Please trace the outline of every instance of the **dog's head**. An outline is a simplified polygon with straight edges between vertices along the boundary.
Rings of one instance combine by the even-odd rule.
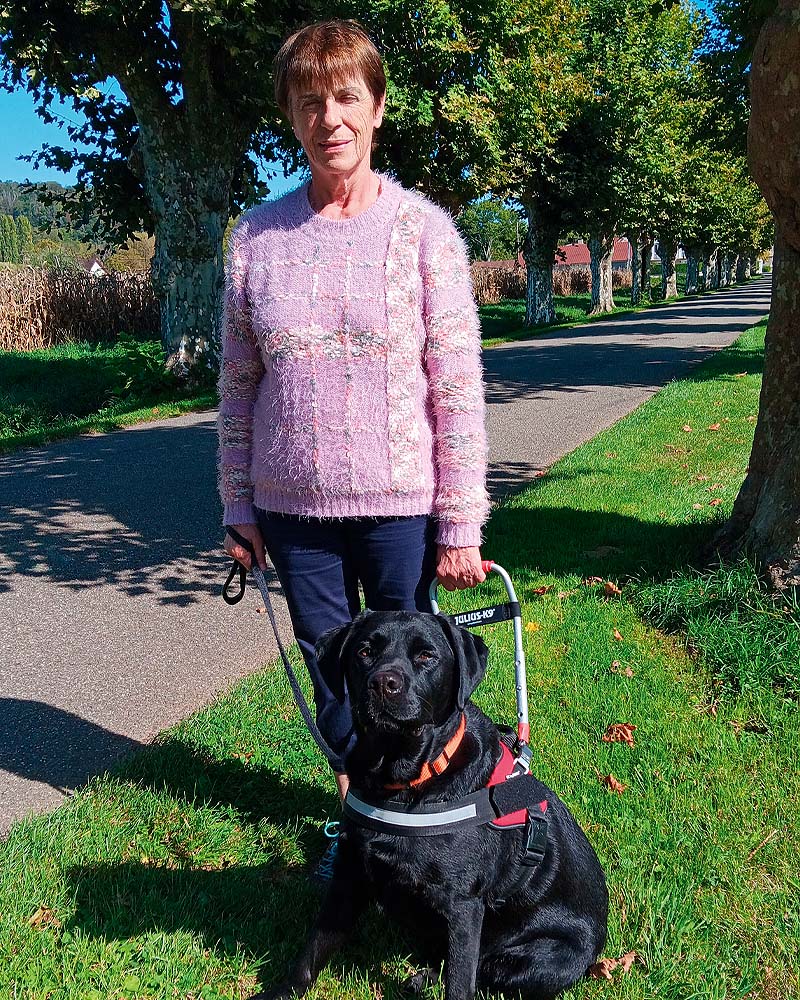
[[[381,612],[364,611],[352,623],[327,631],[316,645],[316,655],[323,669],[328,658],[338,659],[345,676],[356,723],[363,731],[385,730],[403,733],[415,733],[424,726],[441,724],[465,704],[485,674],[488,650],[483,640],[439,615],[399,611]]]

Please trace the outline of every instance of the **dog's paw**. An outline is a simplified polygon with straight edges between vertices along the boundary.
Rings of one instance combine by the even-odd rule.
[[[429,967],[425,967],[403,982],[403,991],[405,995],[412,997],[421,997],[427,989],[438,982],[439,977],[435,970]]]

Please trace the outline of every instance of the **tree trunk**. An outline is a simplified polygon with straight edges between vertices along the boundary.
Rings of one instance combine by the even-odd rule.
[[[730,558],[740,550],[748,551],[756,557],[775,587],[800,586],[800,252],[785,244],[779,229],[776,233],[775,260],[772,283],[772,304],[766,341],[765,361],[758,419],[748,473],[736,500],[731,518],[714,541],[714,547],[723,558]]]
[[[729,252],[726,257],[726,286],[730,286],[734,283],[736,263],[737,259],[735,255]]]
[[[120,81],[135,111],[140,130],[127,164],[143,185],[152,210],[155,227],[155,251],[151,266],[152,281],[160,304],[161,336],[169,368],[180,377],[213,379],[219,366],[221,317],[224,282],[222,239],[229,215],[230,193],[235,170],[250,141],[241,124],[232,122],[227,109],[220,101],[211,101],[200,70],[193,68],[199,78],[192,83],[198,94],[180,114],[146,79],[124,76]]]
[[[653,245],[652,237],[644,236],[641,243],[640,274],[640,280],[642,301],[650,301],[652,297],[650,273],[650,269]]]
[[[737,257],[736,270],[736,284],[742,284],[746,281],[748,276],[747,271],[748,263],[747,259],[744,255],[740,255]]]
[[[641,305],[641,247],[639,239],[629,237],[632,255],[631,264],[631,305],[636,306]]]
[[[660,240],[657,251],[661,260],[661,299],[675,298],[678,294],[677,287],[677,277],[675,263],[677,251],[677,242],[673,240]]]
[[[716,249],[711,256],[711,287],[717,289],[722,287],[722,252]]]
[[[589,315],[600,315],[614,311],[612,280],[614,237],[613,231],[611,234],[594,234],[589,237],[588,244],[590,254],[591,284],[591,307]]]
[[[523,256],[527,270],[526,309],[524,327],[547,325],[557,322],[553,296],[553,272],[559,232],[558,226],[543,224],[538,217],[535,204],[525,205],[528,218],[528,229],[523,246]]]
[[[773,294],[766,341],[765,360],[759,415],[747,477],[735,502],[732,517],[715,541],[723,557],[742,549],[754,555],[775,587],[800,586],[800,161],[796,155],[800,144],[800,21],[800,0],[782,0],[780,7],[765,21],[751,59],[751,115],[748,133],[748,155],[752,173],[777,221],[772,281]]]
[[[686,288],[685,295],[695,294],[698,292],[699,282],[698,278],[699,270],[698,258],[692,254],[687,254],[686,261]]]

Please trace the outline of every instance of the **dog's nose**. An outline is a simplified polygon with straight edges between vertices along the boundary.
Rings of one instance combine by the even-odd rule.
[[[384,697],[391,698],[398,696],[404,690],[404,678],[399,672],[392,670],[381,670],[372,675],[369,681],[369,687]]]

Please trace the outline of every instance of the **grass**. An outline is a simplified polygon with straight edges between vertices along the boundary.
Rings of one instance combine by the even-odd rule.
[[[184,390],[163,376],[163,352],[158,342],[125,338],[114,344],[71,343],[50,349],[30,352],[0,351],[0,453],[86,433],[100,433],[143,422],[216,406],[218,400],[214,390]],[[549,330],[607,318],[607,316],[589,317],[590,294],[554,297],[558,322],[552,326],[524,330],[525,301],[517,299],[480,307],[483,343],[487,347],[536,335]],[[619,304],[614,313],[631,311],[629,290],[619,290],[614,295]]]
[[[729,510],[747,464],[758,398],[764,329],[761,325],[549,470],[543,478],[493,511],[485,552],[512,573],[523,609],[536,773],[564,798],[588,833],[606,869],[612,905],[608,956],[635,950],[640,960],[612,984],[585,980],[568,993],[570,1000],[613,996],[626,1000],[774,1000],[798,995],[797,941],[800,937],[797,815],[800,807],[797,632],[798,604],[766,596],[745,564],[709,575],[686,567]],[[259,985],[280,979],[303,940],[319,899],[306,874],[324,849],[321,822],[338,811],[331,783],[304,730],[280,670],[268,665],[110,774],[96,778],[54,813],[15,824],[0,851],[0,996],[24,1000],[148,1000],[246,997]],[[325,970],[310,999],[395,1000],[414,965],[413,942],[372,913],[360,937]],[[499,721],[514,715],[512,639],[508,624],[482,629],[492,651],[489,672],[476,701]],[[464,609],[499,593],[494,579],[478,594],[442,597],[447,609]],[[609,723],[634,723],[635,747],[601,741]],[[610,792],[597,778],[611,773],[626,786],[621,796]],[[236,612],[257,628],[266,627],[252,605]],[[608,579],[621,587],[620,597],[605,596]]]
[[[158,342],[139,342],[124,339],[112,345],[77,343],[31,352],[0,352],[0,452],[92,431],[102,432],[137,423],[216,405],[216,395],[208,391],[182,391],[163,377],[163,353]]]

